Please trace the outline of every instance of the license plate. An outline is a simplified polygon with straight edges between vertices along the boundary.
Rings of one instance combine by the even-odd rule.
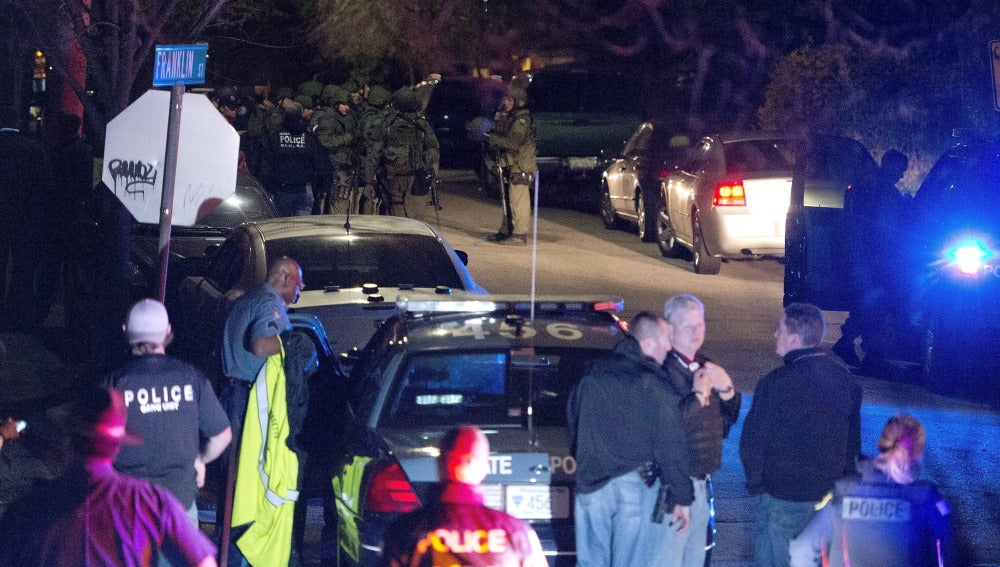
[[[505,490],[505,512],[521,519],[564,519],[569,517],[569,487],[529,485],[506,485]]]

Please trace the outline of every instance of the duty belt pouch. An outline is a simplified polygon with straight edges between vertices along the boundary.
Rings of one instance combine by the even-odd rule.
[[[533,174],[525,172],[514,172],[510,174],[509,183],[512,185],[531,185],[534,177]]]
[[[652,461],[648,461],[638,468],[637,471],[640,476],[647,487],[652,487],[660,474],[660,468],[656,462]]]

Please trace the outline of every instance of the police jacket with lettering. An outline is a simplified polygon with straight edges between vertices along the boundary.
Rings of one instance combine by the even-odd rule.
[[[570,451],[577,460],[576,491],[584,494],[594,492],[616,477],[631,473],[647,462],[656,460],[661,470],[661,480],[672,487],[674,504],[687,505],[693,501],[693,488],[690,480],[691,468],[681,423],[680,404],[681,398],[666,386],[665,372],[653,359],[645,356],[635,338],[627,335],[614,347],[612,356],[597,361],[572,391],[567,404],[567,432]]]
[[[764,493],[783,501],[818,502],[832,489],[836,480],[854,472],[856,459],[860,456],[860,414],[862,390],[858,382],[839,362],[819,347],[792,350],[784,356],[784,364],[760,379],[755,390],[752,405],[744,422],[740,444],[740,454],[746,474],[748,492],[753,495]]]
[[[264,184],[270,191],[288,193],[305,191],[307,183],[316,187],[325,186],[334,172],[325,150],[314,134],[306,130],[304,126],[291,126],[286,125],[268,137],[263,163],[262,176]]]
[[[526,523],[503,512],[484,506],[481,487],[457,483],[448,483],[444,487],[439,500],[399,518],[386,530],[381,565],[388,567],[436,567],[440,566],[485,567],[543,567],[547,565],[538,537]]]
[[[792,542],[790,550],[792,567],[799,567],[823,564],[832,567],[917,567],[948,566],[961,564],[952,543],[949,506],[932,482],[919,481],[906,485],[896,484],[866,460],[859,466],[860,474],[839,480],[836,484],[833,500],[819,512],[803,533]]]

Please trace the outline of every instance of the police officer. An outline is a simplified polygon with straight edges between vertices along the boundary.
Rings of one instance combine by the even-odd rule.
[[[436,177],[439,165],[440,147],[433,129],[427,121],[416,114],[419,109],[418,95],[409,87],[403,87],[394,92],[391,99],[392,111],[385,120],[384,135],[379,159],[381,180],[387,187],[391,199],[388,214],[413,218],[422,218],[424,209],[416,199],[406,200],[412,192],[418,176],[425,182]]]
[[[504,179],[500,180],[503,209],[503,221],[498,231],[486,239],[492,242],[503,242],[520,245],[526,244],[531,208],[529,187],[533,181],[537,169],[536,158],[536,137],[534,123],[526,107],[526,92],[524,86],[515,82],[509,86],[492,133],[487,134],[491,148],[498,153]]]
[[[336,171],[331,189],[326,193],[325,204],[321,212],[328,214],[342,214],[351,209],[355,178],[357,174],[357,122],[350,106],[351,97],[349,92],[342,88],[328,85],[323,92],[324,101],[330,105],[330,110],[314,114],[313,131],[329,154],[331,163]]]
[[[278,131],[268,136],[262,168],[262,180],[271,193],[280,216],[296,216],[311,214],[313,205],[313,188],[329,185],[332,174],[330,162],[324,149],[313,133],[308,132],[302,105],[285,99],[283,103],[284,121]]]
[[[366,214],[377,214],[385,212],[384,208],[384,196],[378,193],[375,184],[379,157],[383,140],[385,124],[388,117],[392,112],[389,106],[391,94],[385,87],[376,84],[370,87],[366,105],[361,117],[361,133],[363,141],[364,169],[364,186],[359,204],[359,212]]]
[[[463,426],[448,433],[441,442],[439,462],[439,475],[445,482],[439,500],[399,518],[387,530],[381,565],[392,567],[455,565],[485,566],[490,565],[543,567],[547,565],[538,537],[528,524],[505,513],[486,506],[481,485],[489,470],[489,444],[485,435],[476,426]]]

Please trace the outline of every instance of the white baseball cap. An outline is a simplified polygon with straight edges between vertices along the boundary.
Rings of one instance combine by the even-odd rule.
[[[142,343],[163,344],[170,330],[170,326],[166,309],[162,303],[156,300],[147,298],[139,301],[130,309],[126,323],[123,327],[129,344]]]

